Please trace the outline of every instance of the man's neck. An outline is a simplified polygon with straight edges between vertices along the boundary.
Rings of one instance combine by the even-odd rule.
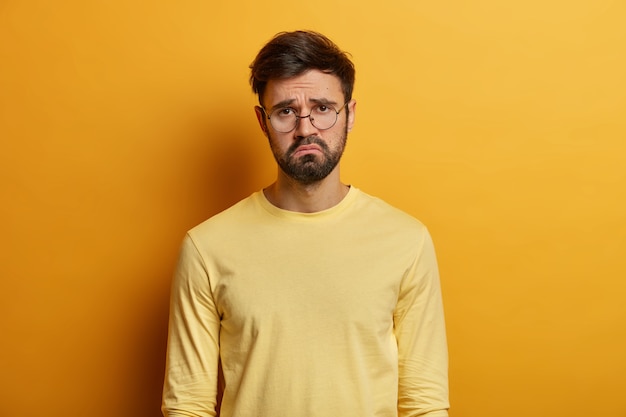
[[[348,193],[350,187],[340,182],[338,168],[326,178],[318,182],[310,184],[302,184],[288,177],[280,171],[276,181],[264,190],[265,197],[274,205],[282,209],[292,211],[306,213],[310,213],[322,211],[337,205]]]

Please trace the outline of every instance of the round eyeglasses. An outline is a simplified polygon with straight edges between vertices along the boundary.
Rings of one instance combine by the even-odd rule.
[[[320,130],[326,130],[331,128],[336,124],[339,114],[345,107],[348,103],[344,103],[338,111],[330,104],[316,104],[308,115],[304,116],[299,116],[295,109],[287,106],[275,108],[268,114],[264,108],[260,107],[269,120],[275,131],[282,133],[287,133],[293,131],[296,127],[300,119],[308,118],[313,126]]]

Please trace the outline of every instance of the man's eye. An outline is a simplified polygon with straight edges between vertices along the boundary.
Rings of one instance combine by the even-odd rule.
[[[291,108],[283,108],[276,111],[276,114],[281,117],[288,117],[294,114],[294,110]]]
[[[320,113],[324,113],[330,111],[330,108],[325,105],[321,105],[317,106],[317,111]]]

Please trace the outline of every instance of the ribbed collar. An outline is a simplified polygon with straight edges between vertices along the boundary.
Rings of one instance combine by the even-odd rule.
[[[252,196],[255,202],[261,206],[265,210],[272,215],[286,220],[299,221],[313,221],[331,217],[336,215],[344,210],[352,204],[361,192],[356,187],[350,186],[349,190],[345,197],[336,205],[322,211],[310,213],[305,213],[286,210],[275,206],[268,200],[262,190],[255,192]]]

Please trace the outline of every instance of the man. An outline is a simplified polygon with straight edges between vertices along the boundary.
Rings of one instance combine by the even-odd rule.
[[[277,417],[368,417],[447,416],[447,350],[437,264],[427,228],[410,216],[340,181],[339,162],[355,120],[354,69],[346,54],[322,34],[300,31],[278,34],[259,53],[251,66],[251,84],[260,101],[255,114],[278,164],[276,182],[190,230],[184,240],[172,290],[167,363],[163,402],[164,416]]]

